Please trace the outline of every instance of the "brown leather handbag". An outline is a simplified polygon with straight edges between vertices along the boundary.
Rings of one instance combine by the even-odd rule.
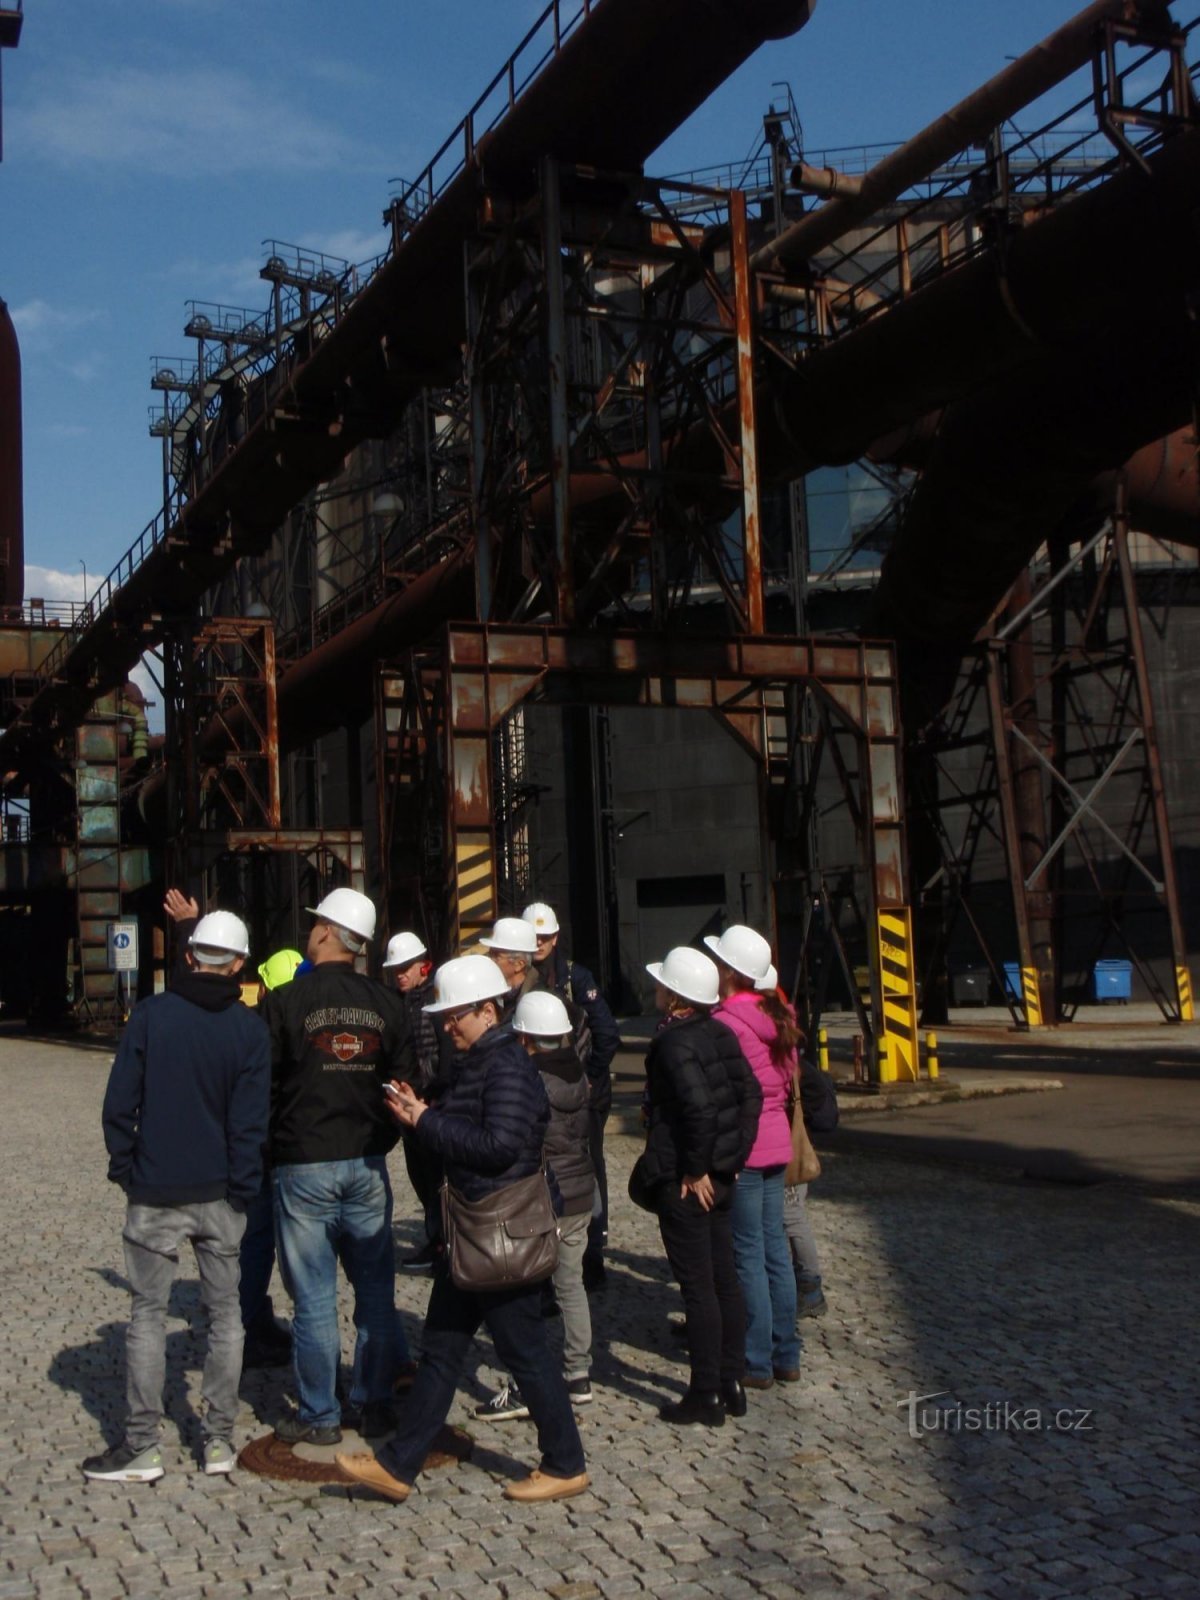
[[[455,1286],[467,1292],[490,1292],[536,1283],[551,1276],[557,1264],[559,1231],[544,1165],[539,1171],[474,1201],[467,1199],[446,1181],[441,1191],[443,1231],[450,1274]]]
[[[813,1182],[821,1175],[821,1164],[805,1126],[800,1096],[799,1075],[793,1077],[789,1108],[791,1127],[792,1153],[791,1159],[785,1170],[784,1182],[787,1187]]]

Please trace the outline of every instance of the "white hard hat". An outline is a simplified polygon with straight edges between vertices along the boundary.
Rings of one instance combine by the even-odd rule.
[[[521,997],[516,1007],[513,1018],[513,1027],[516,1032],[542,1038],[560,1038],[572,1032],[571,1022],[565,1004],[558,996],[544,990],[533,990]]]
[[[316,908],[305,908],[312,914],[321,920],[333,923],[362,939],[369,941],[375,936],[376,912],[374,904],[366,895],[347,887],[339,887],[324,896]]]
[[[706,1006],[714,1006],[719,998],[719,979],[716,965],[704,954],[690,947],[676,947],[669,952],[664,961],[648,963],[646,969],[656,981],[681,998]]]
[[[449,960],[437,969],[434,978],[435,1000],[421,1009],[426,1013],[434,1014],[479,1004],[486,1000],[499,998],[508,992],[507,982],[497,966],[490,958],[480,955],[467,955]]]
[[[483,948],[525,954],[536,954],[536,935],[531,924],[520,917],[504,917],[494,922],[491,937],[479,940]]]
[[[521,918],[533,927],[537,935],[547,937],[557,934],[560,930],[556,913],[548,903],[534,902],[524,908]]]
[[[757,992],[768,993],[774,992],[778,986],[778,974],[775,966],[770,963],[764,976],[756,982],[754,987]]]
[[[771,963],[771,949],[766,939],[749,927],[733,924],[719,939],[711,935],[705,936],[704,942],[722,963],[756,983],[763,977]]]
[[[218,910],[201,917],[187,942],[197,962],[204,965],[225,965],[232,956],[249,956],[248,931],[243,921],[233,913]]]
[[[414,932],[404,931],[393,936],[388,943],[385,959],[382,965],[384,969],[405,966],[427,953],[427,947]]]

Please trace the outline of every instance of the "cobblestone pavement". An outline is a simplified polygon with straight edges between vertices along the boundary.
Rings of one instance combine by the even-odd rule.
[[[666,1323],[679,1300],[665,1273],[652,1220],[616,1201],[610,1290],[595,1300],[597,1401],[580,1413],[594,1490],[562,1505],[516,1508],[500,1498],[504,1477],[536,1459],[530,1425],[478,1426],[470,1409],[492,1378],[487,1344],[451,1415],[479,1440],[474,1462],[426,1477],[407,1506],[393,1507],[348,1489],[275,1483],[245,1473],[206,1479],[192,1461],[198,1384],[195,1267],[183,1263],[170,1321],[166,1478],[154,1486],[87,1485],[78,1464],[120,1420],[123,1318],[120,1195],[106,1184],[98,1114],[108,1063],[106,1054],[12,1040],[0,1042],[1,1148],[6,1224],[1,1317],[4,1455],[0,1504],[0,1600],[142,1597],[322,1596],[378,1591],[411,1597],[660,1596],[952,1597],[1194,1597],[1200,1594],[1200,1517],[1197,1504],[1196,1203],[1105,1186],[1086,1190],[1037,1185],[854,1155],[831,1157],[811,1203],[826,1260],[830,1314],[805,1324],[804,1382],[752,1397],[749,1417],[715,1432],[670,1429],[655,1406],[681,1390],[686,1374]],[[280,1394],[258,1379],[239,1418],[238,1445],[264,1431],[249,1401],[269,1410]],[[418,1278],[398,1284],[414,1337],[428,1285]],[[618,1195],[636,1143],[621,1136],[611,1151]]]

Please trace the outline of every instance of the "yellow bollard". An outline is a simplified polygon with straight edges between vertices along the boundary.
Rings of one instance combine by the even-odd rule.
[[[893,1065],[891,1043],[886,1033],[880,1033],[876,1039],[876,1050],[878,1066],[878,1082],[887,1083],[894,1081],[895,1075]]]
[[[817,1036],[818,1044],[818,1065],[821,1071],[829,1072],[829,1054],[827,1028],[819,1027]]]
[[[939,1075],[938,1041],[936,1033],[932,1031],[927,1031],[924,1040],[926,1063],[928,1078],[932,1081],[938,1080]]]

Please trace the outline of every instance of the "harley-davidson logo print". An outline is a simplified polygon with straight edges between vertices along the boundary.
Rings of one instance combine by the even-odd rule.
[[[330,1041],[330,1048],[340,1061],[349,1061],[362,1052],[363,1048],[363,1041],[356,1035],[344,1032],[333,1035]]]

